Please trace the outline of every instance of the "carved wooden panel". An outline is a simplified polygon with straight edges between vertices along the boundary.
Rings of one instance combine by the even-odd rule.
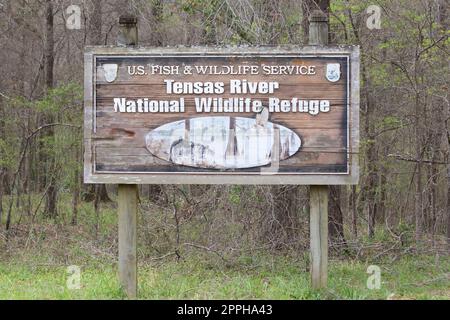
[[[278,184],[343,184],[356,183],[358,178],[357,158],[359,135],[359,52],[357,47],[334,47],[330,48],[302,47],[240,49],[182,48],[96,48],[87,49],[85,57],[85,183],[201,183]]]

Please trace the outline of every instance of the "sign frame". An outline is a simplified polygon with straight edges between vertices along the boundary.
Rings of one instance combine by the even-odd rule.
[[[129,184],[249,184],[278,185],[338,185],[357,184],[359,179],[359,99],[360,81],[359,77],[360,63],[359,46],[302,46],[290,45],[279,47],[140,47],[115,47],[103,46],[87,47],[85,51],[84,72],[84,178],[84,183]],[[348,172],[344,173],[312,173],[308,172],[294,173],[282,173],[266,172],[249,174],[237,172],[232,174],[213,172],[169,173],[108,172],[100,173],[94,171],[95,156],[93,139],[98,139],[94,133],[95,121],[94,113],[95,88],[94,73],[95,59],[98,55],[112,57],[118,56],[137,57],[147,55],[166,56],[181,56],[192,55],[205,57],[214,55],[227,56],[233,55],[247,57],[252,57],[262,55],[312,57],[321,57],[330,56],[334,57],[347,56],[349,65],[349,74],[347,84],[347,114],[348,130],[347,135],[349,150],[347,150]]]

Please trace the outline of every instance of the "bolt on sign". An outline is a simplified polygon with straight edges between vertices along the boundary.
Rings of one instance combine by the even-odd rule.
[[[294,46],[277,48],[125,48],[89,47],[85,54],[85,145],[84,178],[86,183],[222,184],[356,184],[359,176],[358,159],[359,127],[359,48],[354,46],[324,47],[303,47]]]

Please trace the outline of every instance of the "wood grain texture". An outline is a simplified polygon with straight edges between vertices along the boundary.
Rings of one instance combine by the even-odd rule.
[[[310,186],[310,246],[311,284],[313,289],[317,289],[326,287],[327,283],[328,246],[328,186]]]
[[[90,183],[209,183],[254,183],[268,184],[275,183],[296,184],[310,184],[317,178],[313,184],[352,184],[357,183],[359,173],[357,159],[359,136],[359,52],[357,47],[337,47],[325,48],[303,47],[234,49],[186,48],[144,48],[138,49],[96,48],[87,49],[85,59],[85,182]],[[163,79],[173,79],[177,81],[221,81],[225,83],[225,93],[220,95],[208,94],[203,97],[249,97],[262,100],[264,106],[269,96],[283,99],[330,100],[332,111],[315,115],[297,112],[273,112],[268,120],[291,129],[301,138],[302,145],[299,151],[290,158],[280,161],[278,172],[261,177],[261,167],[244,169],[220,170],[196,168],[177,165],[157,158],[146,149],[145,137],[151,130],[170,122],[204,116],[255,117],[255,113],[196,113],[194,103],[195,95],[166,95]],[[184,64],[195,65],[315,65],[317,74],[313,76],[245,75],[234,76],[224,75],[175,75],[129,76],[126,65],[171,64]],[[122,113],[114,111],[113,100],[117,96],[131,99],[146,98],[160,100],[184,98],[186,109],[184,113]],[[272,94],[229,94],[227,82],[234,78],[252,81],[278,81],[281,87]],[[117,79],[112,83],[107,83],[99,70],[103,63],[115,63],[119,65]],[[325,77],[326,63],[341,63],[341,79],[336,82],[327,81]]]
[[[138,195],[138,185],[124,185],[122,184],[118,186],[118,227],[119,249],[119,279],[122,287],[128,298],[133,299],[137,297],[137,233],[136,235],[137,225]]]

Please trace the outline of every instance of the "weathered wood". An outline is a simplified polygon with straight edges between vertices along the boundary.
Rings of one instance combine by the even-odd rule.
[[[86,124],[91,130],[87,135],[86,161],[85,182],[126,183],[184,183],[283,184],[355,184],[358,179],[358,165],[357,161],[358,141],[357,101],[358,71],[358,49],[354,47],[306,47],[293,46],[277,48],[137,48],[132,50],[125,48],[91,48],[86,51],[86,61],[95,64],[95,56],[102,64],[114,61],[119,63],[117,79],[112,83],[108,83],[100,71],[88,86],[96,86],[95,96],[87,93],[86,108],[93,107],[91,111],[86,111]],[[136,113],[116,112],[112,106],[114,97],[124,97],[134,99],[147,97],[156,100],[169,99],[162,81],[170,77],[159,75],[130,77],[125,69],[129,65],[176,61],[181,64],[184,56],[190,64],[233,65],[263,63],[267,65],[288,64],[313,64],[317,66],[317,76],[307,77],[265,76],[268,81],[278,81],[282,84],[276,95],[283,99],[297,98],[307,100],[325,98],[331,102],[331,111],[314,116],[303,113],[281,112],[271,113],[270,122],[285,126],[298,134],[302,141],[301,149],[292,156],[279,162],[280,169],[278,174],[262,177],[260,168],[237,169],[232,172],[224,170],[207,172],[203,169],[177,165],[168,161],[162,162],[149,152],[142,154],[146,149],[145,136],[152,130],[166,123],[196,117],[224,115],[228,116],[255,117],[253,113],[196,113],[193,104],[195,95],[183,95],[186,105],[185,113]],[[341,78],[338,82],[327,81],[325,77],[325,63],[340,61],[342,65]],[[231,76],[209,76],[202,76],[201,81],[227,81]],[[195,81],[196,76],[176,75],[176,81]],[[266,105],[268,95],[254,94],[252,98],[261,100]],[[248,81],[261,81],[261,75],[249,75],[245,77]],[[222,98],[231,97],[226,84]],[[126,154],[116,151],[124,147],[128,149]],[[133,56],[139,56],[140,61],[132,62]],[[314,58],[318,56],[327,56],[328,60]],[[90,66],[92,72],[102,67]],[[186,173],[186,177],[179,176],[180,172]],[[339,60],[338,56],[343,56],[345,61]],[[347,76],[351,85],[347,85]]]
[[[136,298],[137,294],[137,236],[136,232],[138,203],[138,189],[137,185],[128,185],[120,184],[118,187],[118,223],[119,253],[119,277],[121,285],[127,296],[131,299]]]
[[[311,285],[313,289],[319,289],[327,286],[328,245],[328,186],[310,186],[310,265]]]
[[[119,31],[117,41],[117,45],[122,46],[133,46],[138,44],[138,39],[137,18],[132,15],[127,14],[119,17]]]
[[[327,287],[328,245],[328,208],[329,186],[310,186],[310,263],[311,285],[314,290]],[[314,10],[310,16],[309,35],[309,44],[314,45],[328,45],[328,23],[327,15],[323,12],[319,10]]]
[[[328,19],[326,14],[320,10],[314,10],[311,14],[309,18],[309,45],[328,45],[328,32],[329,30],[327,21]]]
[[[137,297],[137,222],[138,200],[138,186],[134,184],[130,185],[119,184],[118,189],[118,231],[119,253],[119,278],[122,288],[129,299],[133,299]],[[126,15],[120,17],[119,21],[120,29],[118,37],[118,45],[134,45],[138,44],[137,17]]]

